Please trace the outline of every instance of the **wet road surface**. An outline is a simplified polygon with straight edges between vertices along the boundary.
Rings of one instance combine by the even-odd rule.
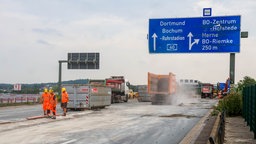
[[[150,143],[159,144],[164,144],[168,143],[173,144],[179,143],[198,121],[216,104],[217,100],[203,99],[194,99],[190,102],[184,103],[177,105],[153,105],[149,102],[140,103],[135,100],[131,100],[127,103],[120,103],[112,105],[100,110],[89,110],[71,113],[67,117],[59,116],[56,120],[48,119],[42,119],[20,122],[5,124],[0,125],[0,135],[1,143],[57,143],[55,144],[63,143],[67,144],[72,143],[82,144],[86,143],[93,144],[118,144],[122,143],[127,144],[146,144]],[[23,108],[22,113],[34,113],[28,110],[30,112],[23,112],[28,109]],[[41,106],[37,106],[39,111]]]

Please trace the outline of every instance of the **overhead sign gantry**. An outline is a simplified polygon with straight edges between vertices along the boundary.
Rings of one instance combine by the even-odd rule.
[[[100,58],[100,54],[98,53],[68,53],[68,69],[99,69]]]

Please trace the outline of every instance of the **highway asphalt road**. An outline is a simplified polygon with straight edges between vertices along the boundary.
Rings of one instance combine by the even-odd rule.
[[[205,99],[198,99],[194,98],[194,99],[185,103],[181,103],[177,105],[153,105],[149,102],[144,102],[140,103],[135,100],[131,100],[127,103],[117,103],[100,110],[89,110],[70,113],[67,117],[60,116],[55,120],[45,118],[41,119],[18,122],[4,124],[0,124],[0,135],[1,143],[17,143],[23,144],[33,143],[37,144],[46,143],[67,144],[71,143],[82,144],[86,143],[89,144],[142,144],[174,144],[179,143],[198,121],[216,104],[217,100]],[[25,106],[25,108],[19,107],[21,115],[23,114],[34,113],[38,115],[35,111],[37,108],[40,112],[40,106]],[[8,114],[2,115],[3,111],[7,112],[2,107],[0,110],[1,118],[8,118]],[[13,113],[10,109],[9,113]],[[20,119],[22,116],[18,115]]]
[[[36,105],[32,105],[14,106],[4,107],[0,107],[0,124],[4,122],[14,122],[19,121],[26,120],[27,117],[30,117],[43,115],[42,105],[40,104],[34,104]],[[62,110],[59,104],[58,103],[57,110],[57,114],[62,114]],[[71,113],[75,113],[78,111],[68,111]]]

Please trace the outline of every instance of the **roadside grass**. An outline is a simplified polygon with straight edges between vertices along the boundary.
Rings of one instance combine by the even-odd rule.
[[[218,115],[220,111],[216,109],[218,108],[215,106],[213,106],[213,109],[211,113],[211,116],[217,116]]]
[[[214,107],[212,112],[211,115],[216,115],[220,112],[221,112],[225,111],[228,117],[229,116],[241,116],[242,112],[242,97],[241,93],[237,92],[232,92],[234,93],[231,93],[224,97],[223,99],[219,100],[219,101],[218,105]]]

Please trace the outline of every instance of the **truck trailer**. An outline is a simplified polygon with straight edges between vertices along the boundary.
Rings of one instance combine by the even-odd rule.
[[[148,73],[148,93],[152,95],[151,100],[153,105],[170,105],[171,103],[172,95],[173,97],[176,92],[176,88],[177,84],[175,75],[173,73],[169,73],[169,75],[158,75],[150,73]]]
[[[111,88],[105,87],[106,86],[92,85],[88,84],[84,85],[71,84],[63,85],[63,87],[65,87],[68,93],[69,97],[69,101],[67,105],[67,108],[70,109],[78,110],[79,109],[86,109],[103,108],[106,106],[112,105],[111,104]]]

